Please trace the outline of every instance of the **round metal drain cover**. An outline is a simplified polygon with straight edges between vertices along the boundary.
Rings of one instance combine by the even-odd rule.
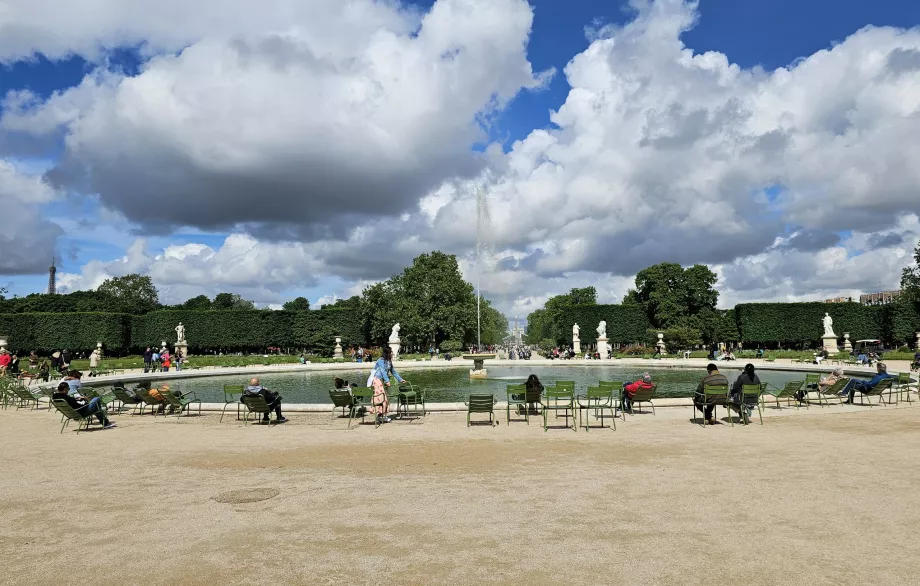
[[[224,492],[212,498],[219,503],[235,504],[241,504],[258,502],[270,499],[279,495],[280,491],[273,488],[254,488],[256,489],[238,490]]]

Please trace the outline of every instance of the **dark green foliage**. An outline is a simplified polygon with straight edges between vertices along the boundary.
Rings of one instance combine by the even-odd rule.
[[[228,293],[218,293],[212,303],[212,309],[225,311],[228,310],[248,310],[254,308],[254,303],[251,301],[243,299],[240,295]]]
[[[309,300],[301,296],[291,301],[284,303],[282,307],[286,311],[307,311],[310,309],[310,305]]]
[[[864,306],[857,303],[833,303],[812,302],[808,303],[762,303],[740,304],[735,307],[735,314],[741,340],[747,343],[820,345],[823,332],[822,320],[826,311],[834,320],[833,329],[841,339],[844,332],[849,332],[851,340],[883,338],[889,337],[886,326],[888,310],[887,306]]]
[[[210,299],[204,295],[200,295],[188,300],[174,309],[203,310],[208,310],[212,309],[212,304]]]
[[[703,328],[701,323],[692,323],[694,318],[707,319],[716,306],[719,294],[713,289],[718,277],[706,265],[695,265],[686,269],[675,263],[662,263],[642,270],[636,276],[636,289],[628,292],[624,299],[624,305],[639,305],[644,309],[651,324],[657,328],[666,328],[678,326],[692,327],[699,330]]]
[[[920,332],[920,303],[915,302],[905,299],[886,306],[888,313],[888,331],[892,342],[900,344],[914,344],[916,341],[916,332]]]
[[[442,353],[445,352],[450,352],[455,353],[461,351],[463,348],[463,343],[457,340],[446,340],[441,343],[439,347]]]
[[[45,353],[66,348],[77,351],[87,351],[96,347],[97,342],[101,341],[107,349],[117,350],[127,348],[130,338],[131,317],[125,314],[107,313],[18,313],[14,314],[0,314],[0,332],[10,335],[10,346],[21,353],[33,350]]]
[[[327,308],[319,311],[299,312],[293,312],[293,323],[292,330],[294,346],[308,348],[318,352],[327,353],[331,356],[336,336],[341,336],[343,347],[366,344],[362,321],[359,313],[350,309]],[[278,313],[292,314],[292,312],[271,312]]]
[[[583,344],[595,344],[597,337],[596,329],[600,321],[607,321],[607,335],[610,342],[624,344],[640,342],[646,339],[647,333],[651,326],[644,311],[640,306],[632,305],[581,305],[565,307],[560,311],[560,321],[565,329],[563,336],[556,339],[557,344],[571,344],[571,328],[576,322],[580,327],[580,339]]]
[[[906,300],[913,303],[920,303],[920,241],[914,251],[914,265],[903,268],[901,283],[901,289]]]
[[[106,280],[97,288],[97,293],[107,298],[110,311],[136,315],[140,315],[160,308],[157,290],[150,277],[137,274],[130,274],[120,277],[114,277]]]
[[[72,293],[51,295],[43,294],[33,294],[23,297],[7,299],[0,301],[0,313],[37,313],[92,312],[113,312],[116,305],[104,295],[95,291],[76,291]]]

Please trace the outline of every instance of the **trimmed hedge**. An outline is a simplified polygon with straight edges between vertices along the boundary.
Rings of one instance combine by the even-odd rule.
[[[819,344],[824,331],[822,321],[826,312],[832,316],[834,333],[842,338],[844,332],[849,332],[851,341],[862,339],[889,338],[887,324],[889,311],[888,306],[864,306],[857,303],[837,303],[808,302],[804,303],[758,303],[740,304],[735,307],[735,315],[741,340],[748,343],[804,343]]]
[[[886,306],[889,310],[888,317],[888,331],[893,342],[900,344],[908,343],[912,346],[916,343],[916,332],[920,332],[920,304],[909,302],[905,300]]]
[[[102,341],[107,349],[118,350],[126,348],[130,342],[131,316],[125,314],[109,313],[15,313],[11,314],[0,314],[0,333],[10,335],[10,347],[20,352],[26,352],[34,350],[44,353],[62,349],[81,350],[89,350],[96,347],[97,342]]]
[[[350,309],[326,309],[317,311],[211,310],[175,310],[157,311],[133,318],[131,344],[135,348],[158,345],[164,340],[171,343],[175,341],[175,327],[181,321],[186,328],[186,334],[191,352],[207,349],[255,349],[269,346],[305,348],[331,354],[334,346],[336,334],[341,336],[343,345],[364,343],[363,329],[360,314]]]
[[[626,344],[644,341],[651,326],[647,316],[642,307],[634,305],[580,305],[564,307],[561,311],[561,319],[563,326],[563,339],[555,341],[558,343],[571,344],[571,327],[577,323],[580,327],[580,340],[582,344],[595,344],[597,339],[596,329],[601,321],[606,321],[607,327],[607,336],[610,343]]]

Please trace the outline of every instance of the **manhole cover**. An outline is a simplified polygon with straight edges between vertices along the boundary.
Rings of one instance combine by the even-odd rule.
[[[257,489],[237,490],[225,492],[213,497],[214,500],[221,503],[234,504],[240,504],[258,502],[270,499],[280,494],[279,490],[271,488],[255,488]]]

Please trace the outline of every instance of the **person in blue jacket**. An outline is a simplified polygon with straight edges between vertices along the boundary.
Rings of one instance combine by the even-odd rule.
[[[853,404],[854,395],[856,391],[863,393],[867,392],[880,382],[893,377],[887,373],[887,368],[885,363],[879,362],[877,365],[877,372],[876,376],[869,380],[851,379],[840,393],[842,395],[846,395],[847,399],[844,403],[849,404]]]

